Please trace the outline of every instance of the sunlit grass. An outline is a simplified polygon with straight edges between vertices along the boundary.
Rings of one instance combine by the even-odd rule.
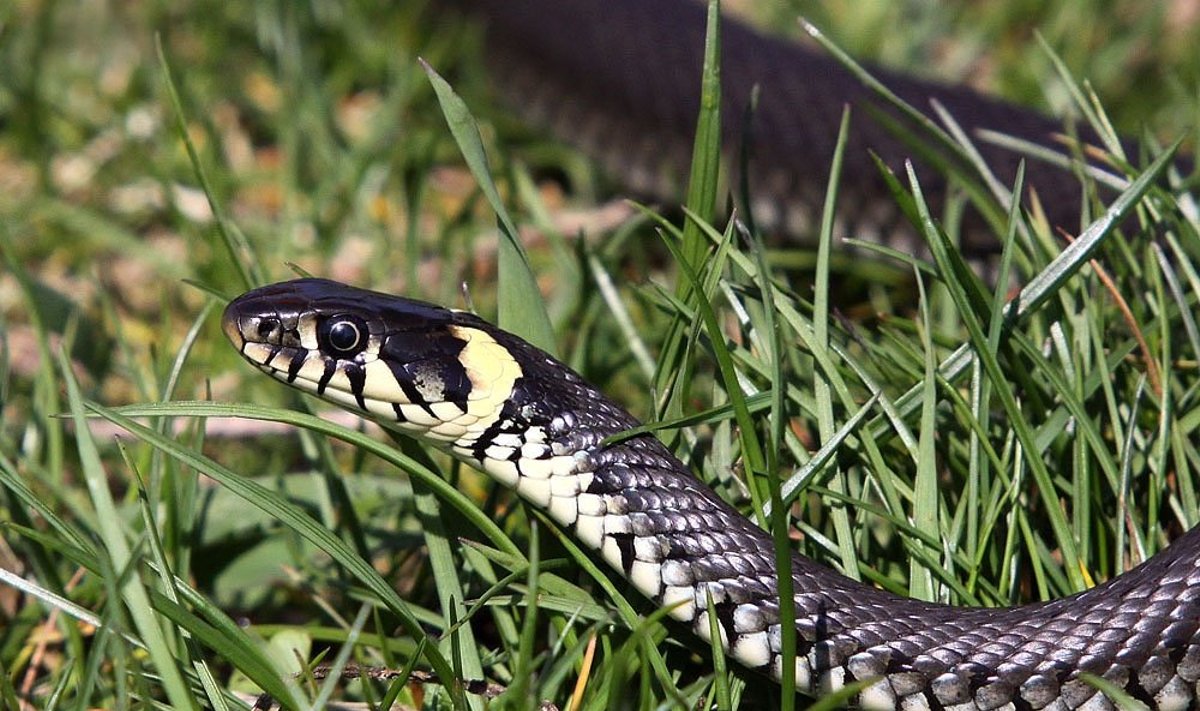
[[[244,273],[288,278],[291,268],[494,314],[527,296],[498,293],[495,278],[513,265],[497,252],[496,215],[466,168],[417,53],[450,80],[479,118],[497,189],[524,238],[561,357],[637,413],[689,416],[686,426],[658,431],[711,486],[796,549],[873,585],[946,602],[995,605],[1059,596],[1126,570],[1196,522],[1198,303],[1198,231],[1147,173],[1116,202],[1128,219],[1096,224],[1072,246],[1014,213],[997,236],[1028,286],[1021,296],[976,282],[943,237],[927,226],[934,263],[907,292],[877,285],[878,262],[807,251],[808,272],[790,272],[735,227],[695,222],[684,232],[652,215],[577,242],[546,229],[561,197],[509,158],[508,146],[549,172],[577,175],[577,162],[488,110],[471,30],[406,2],[389,14],[332,4],[237,6],[203,2],[72,13],[31,2],[0,11],[0,127],[0,522],[0,706],[22,698],[43,708],[238,706],[264,688],[296,709],[331,691],[291,675],[316,659],[330,663],[352,638],[351,662],[399,669],[399,680],[339,686],[333,698],[483,708],[484,697],[454,685],[405,685],[409,670],[493,682],[512,691],[490,704],[521,709],[577,697],[585,709],[780,705],[780,689],[726,662],[646,603],[537,513],[471,470],[343,418],[331,424],[304,411],[331,411],[260,376],[237,359],[215,324],[220,299],[241,291]],[[1180,94],[1137,83],[1129,103],[1196,115]],[[154,50],[158,31],[183,109],[176,113]],[[206,196],[175,126],[180,120],[212,187]],[[1049,59],[1030,42],[1015,61],[1024,73]],[[1144,47],[1143,27],[1113,34],[1115,48]],[[978,36],[1006,36],[1006,17],[990,16]],[[675,253],[707,255],[687,271],[674,266]],[[913,27],[919,42],[944,28],[931,20]],[[217,226],[247,242],[230,255]],[[841,303],[839,283],[868,284]],[[1069,62],[1083,50],[1061,45],[1045,33]],[[698,182],[711,179],[711,162],[698,161]],[[922,201],[899,195],[918,216]],[[1174,115],[1162,125],[1196,127]]]

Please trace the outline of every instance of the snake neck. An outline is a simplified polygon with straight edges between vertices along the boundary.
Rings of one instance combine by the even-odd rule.
[[[580,523],[580,497],[586,498],[598,471],[606,471],[606,462],[653,448],[666,462],[670,454],[653,438],[642,438],[605,448],[603,440],[638,426],[638,421],[561,363],[516,338],[466,314],[459,315],[463,326],[472,332],[473,343],[487,339],[512,357],[513,369],[493,379],[497,399],[494,411],[459,437],[445,445],[455,456],[481,469],[534,504],[548,511],[553,519],[567,526]]]
[[[655,602],[668,607],[671,617],[692,624],[699,636],[711,641],[708,604],[711,599],[722,644],[740,663],[779,677],[781,672],[778,582],[772,538],[699,481],[658,439],[647,433],[608,444],[606,440],[638,426],[640,422],[560,362],[508,334],[471,321],[522,365],[497,416],[482,433],[469,435],[448,446],[455,455],[484,471],[545,512]],[[928,606],[867,587],[796,554],[792,559],[797,623],[812,644],[820,644],[833,632],[860,624],[857,614],[836,601],[836,594],[852,594],[877,606],[898,605],[918,614]],[[830,659],[842,661],[853,651],[843,644],[839,647],[813,647],[814,664],[797,660],[801,688],[813,690]]]

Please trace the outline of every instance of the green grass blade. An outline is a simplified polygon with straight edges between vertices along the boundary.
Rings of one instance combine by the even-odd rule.
[[[436,495],[418,480],[413,480],[414,501],[434,576],[441,608],[447,615],[446,624],[452,644],[445,645],[444,649],[453,648],[457,653],[451,657],[456,673],[463,679],[483,679],[483,667],[474,635],[470,626],[455,626],[450,614],[459,619],[466,611],[461,606],[467,595],[459,576],[460,564],[456,559],[443,520],[440,503]],[[429,468],[433,465],[422,449],[410,440],[406,440],[400,444],[409,455]],[[467,700],[473,708],[481,707],[481,700],[471,695]],[[393,439],[400,439],[399,435],[393,435]]]
[[[589,575],[615,605],[623,623],[633,630],[646,629],[659,626],[651,621],[666,612],[659,610],[643,620],[607,576],[576,543],[539,512],[537,512],[539,519],[543,521],[583,571]],[[688,707],[686,700],[681,696],[661,654],[648,636],[640,636],[640,648],[662,688],[673,704],[682,707]]]
[[[367,562],[363,560],[345,543],[299,508],[276,493],[234,472],[116,411],[91,403],[89,409],[138,437],[145,442],[219,482],[245,500],[290,528],[310,543],[328,554],[377,596],[378,600],[397,616],[408,633],[418,640],[426,636],[419,621],[406,604]],[[467,706],[460,685],[448,680],[455,679],[450,665],[434,644],[425,648],[426,658],[440,678],[448,683],[446,687],[458,707]]]
[[[714,673],[714,679],[715,707],[720,711],[727,711],[732,708],[732,702],[730,694],[727,663],[723,643],[723,631],[712,597],[711,590],[706,589],[706,609],[708,624],[709,645],[713,659]]]
[[[697,271],[708,247],[700,232],[700,224],[711,224],[715,216],[721,157],[721,125],[720,24],[721,20],[719,0],[710,0],[707,4],[707,20],[700,90],[700,104],[685,205],[700,220],[690,219],[684,223],[681,253],[687,264]],[[679,297],[686,297],[688,286],[687,281],[680,281],[676,293]]]
[[[247,239],[226,218],[221,203],[217,200],[199,155],[188,131],[185,114],[159,34],[155,38],[158,62],[175,116],[178,133],[185,146],[194,173],[199,180],[216,222],[217,228],[230,261],[239,273],[242,288],[247,290],[266,281]]]
[[[437,494],[441,500],[448,502],[495,545],[511,555],[522,556],[521,551],[493,520],[482,514],[472,501],[421,463],[355,430],[340,426],[318,417],[295,411],[250,405],[234,405],[200,401],[177,401],[175,402],[128,406],[111,410],[125,417],[148,417],[163,416],[186,417],[223,417],[244,418],[285,423],[337,438],[381,458],[417,479]]]
[[[303,708],[301,701],[297,698],[295,685],[258,649],[250,643],[245,633],[232,624],[224,628],[209,623],[155,590],[151,595],[155,613],[184,631],[199,643],[219,654],[222,659],[245,675],[274,698],[292,708]]]
[[[468,166],[496,215],[501,235],[499,246],[499,278],[498,297],[500,326],[523,337],[532,344],[551,354],[558,352],[553,330],[527,256],[519,240],[519,233],[514,222],[509,216],[492,179],[489,165],[477,125],[466,105],[445,80],[424,61],[423,66],[435,91],[448,125]]]
[[[67,401],[76,430],[77,449],[83,473],[96,513],[104,550],[114,569],[123,569],[136,563],[120,522],[122,518],[109,490],[108,479],[95,444],[88,429],[83,398],[65,355],[60,353],[58,361],[61,375],[67,387]],[[135,573],[128,578],[121,590],[123,601],[146,647],[164,690],[174,707],[178,709],[196,708],[193,698],[179,671],[169,640],[150,602],[148,589],[139,575]]]
[[[958,272],[957,265],[950,262],[956,257],[947,251],[946,246],[930,216],[911,164],[908,169],[910,181],[930,247],[939,266],[947,277],[945,283],[958,310],[958,314],[970,336],[970,342],[984,369],[1017,437],[1030,455],[1026,460],[1036,479],[1057,544],[1062,552],[1062,564],[1074,590],[1086,589],[1075,540],[1061,505],[1059,496],[1044,462],[1037,454],[1038,450],[1030,424],[1022,412],[1011,382],[1006,379],[994,352],[987,350],[988,340],[976,315],[976,310],[963,283],[952,277]]]
[[[918,279],[919,301],[921,320],[918,324],[925,353],[924,393],[921,415],[915,478],[913,484],[914,494],[912,520],[914,527],[928,533],[943,533],[938,516],[938,469],[934,444],[937,433],[936,410],[936,360],[930,330],[933,326],[929,303],[924,286],[924,282]],[[932,572],[915,556],[910,562],[908,596],[921,600],[936,601]],[[931,547],[925,552],[931,557],[938,556],[938,549]]]
[[[714,216],[721,158],[720,71],[719,0],[709,0],[707,18],[704,62],[702,68],[700,106],[694,142],[685,208],[686,221],[680,235],[681,244],[676,258],[699,275],[708,247],[702,235]],[[653,383],[660,399],[657,413],[660,418],[675,418],[683,415],[682,398],[685,394],[681,385],[690,381],[694,366],[689,355],[692,324],[677,318],[669,326],[662,344],[658,367]],[[675,296],[685,303],[702,298],[687,279],[676,279]]]
[[[520,632],[514,685],[509,689],[509,698],[513,704],[529,704],[532,700],[530,696],[534,671],[533,666],[535,657],[533,652],[536,633],[540,590],[539,585],[540,570],[539,529],[535,521],[531,521],[531,528],[527,585],[525,617]]]
[[[1109,207],[1101,217],[1097,219],[1075,240],[1062,250],[1049,265],[1030,280],[1004,310],[1004,321],[1014,325],[1042,307],[1068,279],[1077,273],[1100,245],[1132,212],[1143,197],[1152,189],[1163,173],[1173,162],[1180,143],[1176,142],[1156,158]],[[966,373],[975,357],[968,344],[964,344],[943,359],[939,367],[939,376],[953,384]],[[903,417],[912,414],[920,405],[920,386],[915,386],[897,399],[897,410]],[[881,421],[871,425],[872,436],[883,436],[885,424]]]

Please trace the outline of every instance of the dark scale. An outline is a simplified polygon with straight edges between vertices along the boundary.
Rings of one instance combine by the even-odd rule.
[[[734,613],[737,607],[736,603],[726,601],[724,602],[718,602],[714,601],[712,606],[718,620],[725,633],[727,641],[732,642],[738,638],[739,634],[736,630],[734,619]]]
[[[287,383],[294,383],[299,373],[307,358],[307,352],[299,351],[292,358],[288,363],[287,374]]]
[[[365,381],[366,377],[365,371],[357,362],[349,361],[345,367],[345,374],[350,384],[351,391],[355,398],[359,408],[365,411],[366,407],[364,396]]]
[[[526,429],[524,425],[518,423],[519,407],[511,397],[504,404],[496,421],[481,433],[477,438],[471,449],[472,455],[476,460],[482,462],[487,459],[486,451],[500,434],[522,434]]]
[[[634,535],[631,533],[611,533],[606,536],[614,540],[620,553],[621,561],[621,565],[624,573],[628,576],[631,570],[635,559],[634,550]]]
[[[424,394],[415,387],[411,379],[406,377],[397,377],[397,382],[405,396],[410,403],[418,406],[432,417],[436,417],[432,409],[432,403],[426,398]],[[393,372],[395,375],[395,369],[393,366]]]
[[[465,341],[445,331],[426,333],[397,330],[392,330],[382,339],[379,356],[392,372],[396,382],[412,404],[417,405],[434,417],[431,405],[438,402],[452,402],[464,413],[472,385],[459,357],[466,345]]]
[[[324,393],[329,383],[333,376],[337,371],[337,361],[332,358],[326,358],[324,362],[324,369],[321,377],[317,385],[317,395],[325,394]]]

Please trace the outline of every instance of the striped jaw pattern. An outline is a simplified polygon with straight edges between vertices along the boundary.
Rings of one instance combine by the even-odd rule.
[[[507,336],[473,315],[414,300],[354,288],[322,279],[299,279],[252,290],[227,305],[222,322],[225,333],[244,358],[274,378],[365,415],[389,427],[431,441],[545,506],[550,504],[547,480],[554,474],[573,471],[575,458],[559,446],[551,448],[546,434],[554,415],[518,405],[524,374],[511,349],[497,341]]]

